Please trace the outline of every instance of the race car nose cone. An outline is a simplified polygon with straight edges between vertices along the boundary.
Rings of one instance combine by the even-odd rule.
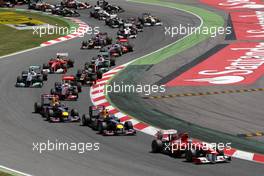
[[[67,112],[63,112],[62,115],[64,116],[68,116],[70,114]]]
[[[123,129],[123,125],[120,124],[118,125],[117,126],[118,129]]]

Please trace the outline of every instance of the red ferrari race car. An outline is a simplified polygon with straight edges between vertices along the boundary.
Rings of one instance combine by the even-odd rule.
[[[72,101],[70,100],[77,101],[78,97],[78,93],[82,91],[81,84],[82,83],[78,83],[75,77],[70,75],[71,76],[63,76],[62,80],[62,84],[61,82],[56,82],[55,84],[55,88],[50,90],[50,94],[53,95],[57,95],[59,98],[59,100],[67,100]]]
[[[61,5],[68,8],[83,9],[88,9],[92,7],[89,3],[85,2],[81,2],[76,0],[63,0],[61,3]]]
[[[192,162],[196,164],[214,163],[229,162],[231,161],[231,157],[224,154],[224,151],[219,149],[218,147],[210,146],[210,145],[203,142],[198,141],[194,142],[192,140],[187,133],[179,133],[175,130],[161,130],[156,133],[155,137],[157,138],[152,141],[152,152],[155,153],[164,153],[174,157],[180,157],[185,156],[187,162]]]
[[[46,73],[66,73],[68,68],[70,68],[74,67],[74,61],[70,59],[68,59],[68,53],[57,53],[57,57],[49,60],[48,64],[43,64],[43,72]]]

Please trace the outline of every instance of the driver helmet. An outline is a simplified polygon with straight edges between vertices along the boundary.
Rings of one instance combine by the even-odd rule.
[[[54,96],[53,98],[52,96],[52,105],[55,106],[59,105],[59,102],[58,97]]]

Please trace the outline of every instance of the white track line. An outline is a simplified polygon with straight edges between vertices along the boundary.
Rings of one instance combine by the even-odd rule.
[[[0,169],[6,170],[12,172],[16,174],[19,174],[23,176],[33,176],[31,175],[26,173],[13,169],[9,168],[5,166],[0,165]],[[11,172],[11,174],[12,174],[12,173]]]

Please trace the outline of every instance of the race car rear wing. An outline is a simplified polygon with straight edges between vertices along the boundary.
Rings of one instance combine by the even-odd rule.
[[[67,53],[58,53],[56,54],[57,56],[68,57],[69,54]]]

